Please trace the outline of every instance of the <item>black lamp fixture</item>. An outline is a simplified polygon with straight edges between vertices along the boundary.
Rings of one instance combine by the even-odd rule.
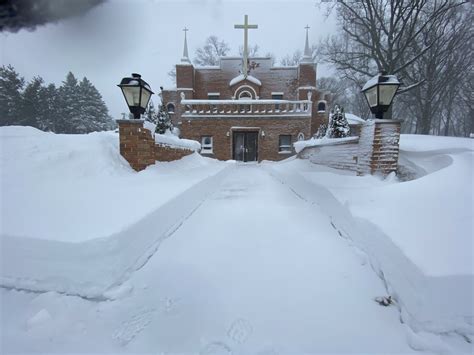
[[[128,106],[135,119],[140,119],[141,115],[145,112],[146,108],[153,93],[148,83],[141,79],[141,75],[136,73],[132,73],[132,77],[127,77],[123,78],[118,86],[120,87],[122,91]]]
[[[382,72],[369,80],[363,87],[361,91],[364,93],[371,111],[377,119],[383,119],[383,113],[388,110],[398,89],[401,84],[394,75],[389,75],[385,72]]]

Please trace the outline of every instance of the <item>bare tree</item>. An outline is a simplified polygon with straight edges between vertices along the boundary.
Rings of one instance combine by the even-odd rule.
[[[296,50],[292,55],[288,54],[285,56],[280,60],[280,64],[283,66],[294,66],[298,65],[301,60],[303,56],[302,51],[300,50]]]
[[[228,45],[225,41],[221,40],[215,35],[212,35],[207,38],[205,43],[203,47],[197,49],[196,53],[196,57],[194,61],[195,64],[204,66],[205,65],[219,65],[219,57],[226,56],[230,49]]]
[[[424,41],[424,33],[435,29],[438,19],[453,8],[459,6],[465,2],[449,0],[438,0],[433,2],[428,0],[361,0],[356,2],[337,2],[336,9],[341,33],[326,40],[320,48],[324,57],[329,63],[333,63],[343,75],[355,81],[360,81],[374,75],[378,72],[384,71],[403,77],[404,70],[414,64],[433,45],[433,41]],[[405,86],[400,92],[409,90],[423,82],[423,77],[414,77],[404,82]],[[409,51],[414,43],[422,44],[417,52]]]
[[[256,45],[249,45],[248,48],[248,57],[255,57],[259,55],[259,48],[258,44],[254,44]],[[239,46],[239,55],[242,56],[243,56],[243,46]]]
[[[465,45],[472,42],[472,15],[461,8],[453,8],[437,18],[432,29],[425,28],[422,32],[424,40],[420,43],[415,42],[407,51],[409,56],[421,51],[425,43],[430,43],[430,46],[417,61],[405,69],[404,73],[405,77],[412,81],[419,77],[423,77],[424,83],[416,87],[408,95],[404,95],[399,98],[410,108],[412,114],[415,118],[414,133],[429,134],[443,134],[447,135],[455,130],[453,116],[454,106],[460,104],[455,102],[462,86],[473,66],[472,52],[472,46]]]

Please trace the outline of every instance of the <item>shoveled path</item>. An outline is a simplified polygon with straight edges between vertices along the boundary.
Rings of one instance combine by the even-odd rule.
[[[363,255],[338,236],[324,211],[302,200],[258,165],[237,165],[216,190],[174,234],[162,244],[157,252],[143,268],[134,274],[124,287],[124,297],[113,302],[92,303],[72,297],[44,294],[34,301],[49,309],[57,309],[58,316],[44,328],[25,333],[28,340],[22,343],[18,340],[19,351],[31,351],[30,346],[43,351],[112,352],[231,353],[405,353],[414,351],[407,344],[405,326],[400,323],[396,308],[378,306],[373,299],[386,293],[382,283],[371,269]],[[31,295],[15,294],[17,302]],[[15,297],[10,293],[4,297]]]

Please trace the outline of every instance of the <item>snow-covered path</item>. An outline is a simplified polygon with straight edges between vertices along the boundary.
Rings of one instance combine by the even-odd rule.
[[[21,312],[3,312],[1,326],[10,325],[1,335],[5,352],[20,351],[128,352],[261,353],[405,353],[414,351],[407,344],[405,325],[401,324],[396,307],[380,307],[373,301],[374,297],[387,294],[383,284],[368,264],[365,257],[338,235],[324,211],[303,201],[286,186],[275,179],[260,165],[237,165],[226,177],[213,195],[202,204],[160,248],[144,267],[135,273],[123,288],[131,292],[114,302],[91,302],[79,298],[49,293],[38,295],[1,290],[2,308],[13,307]],[[45,309],[47,316],[30,317]]]

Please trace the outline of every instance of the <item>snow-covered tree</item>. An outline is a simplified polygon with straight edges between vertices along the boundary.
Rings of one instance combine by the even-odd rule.
[[[154,104],[152,100],[150,100],[149,104],[146,111],[144,115],[145,116],[145,120],[150,122],[156,124],[157,117],[155,108]]]
[[[22,94],[22,99],[20,105],[20,114],[17,118],[17,123],[22,125],[40,128],[47,114],[47,104],[44,89],[44,81],[40,76],[35,77],[27,84],[25,89]]]
[[[327,128],[328,128],[327,124],[323,123],[318,127],[318,128],[317,132],[314,134],[314,138],[319,139],[321,139],[326,136]]]
[[[85,76],[78,86],[78,93],[80,120],[82,124],[81,127],[84,127],[86,132],[106,130],[110,128],[112,120],[108,114],[108,110],[100,94],[93,84],[92,84]]]
[[[344,138],[348,136],[350,129],[348,122],[345,116],[344,109],[338,105],[335,105],[333,110],[331,111],[328,129],[325,137],[332,138]]]
[[[164,104],[161,104],[158,113],[156,113],[156,128],[155,132],[159,134],[163,134],[168,130],[172,131],[173,127],[170,116]]]
[[[58,109],[60,114],[60,118],[56,128],[57,128],[57,133],[86,133],[86,128],[81,119],[81,111],[80,113],[81,99],[79,93],[79,84],[72,72],[69,72],[59,89],[59,105]]]
[[[20,110],[22,98],[21,92],[25,84],[24,80],[14,69],[11,65],[0,67],[0,126],[16,124],[20,114]]]

